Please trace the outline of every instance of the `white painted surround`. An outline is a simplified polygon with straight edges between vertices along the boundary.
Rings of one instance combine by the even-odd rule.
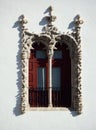
[[[0,96],[0,130],[15,130],[19,129],[26,130],[59,130],[57,129],[64,130],[87,130],[85,129],[92,130],[96,130],[96,107],[95,103],[96,95],[96,84],[95,80],[96,74],[96,32],[95,34],[96,22],[95,12],[96,10],[96,0],[71,0],[73,1],[65,0],[55,0],[57,1],[49,0],[46,1],[42,0],[41,1],[35,0],[36,1],[28,0],[1,0],[0,3],[0,89],[1,87]],[[20,85],[21,87],[20,80],[20,70],[18,69],[21,66],[20,61],[20,40],[18,28],[18,24],[16,22],[21,14],[25,14],[29,22],[26,26],[32,30],[29,31],[36,33],[40,33],[43,26],[41,20],[45,15],[44,12],[46,8],[51,5],[54,7],[54,13],[57,17],[55,24],[61,32],[71,31],[72,25],[70,22],[73,21],[74,16],[78,14],[83,18],[84,22],[82,26],[81,32],[82,48],[82,84],[83,110],[81,115],[75,117],[75,112],[65,111],[29,111],[22,115],[20,115],[19,107],[20,103]]]

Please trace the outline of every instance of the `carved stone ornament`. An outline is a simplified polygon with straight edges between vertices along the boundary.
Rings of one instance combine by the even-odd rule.
[[[72,91],[71,95],[72,95],[71,107],[73,111],[77,111],[78,114],[81,114],[82,110],[82,100],[81,83],[81,44],[80,29],[81,29],[80,25],[83,24],[83,21],[81,20],[79,15],[78,14],[74,21],[74,29],[71,34],[67,33],[62,33],[64,34],[59,33],[57,28],[53,25],[53,23],[57,17],[52,15],[52,8],[50,5],[49,10],[49,16],[46,16],[46,19],[48,22],[47,26],[44,27],[44,32],[39,34],[29,33],[25,26],[25,25],[27,22],[27,21],[23,14],[19,21],[20,25],[22,30],[21,31],[22,52],[21,56],[22,64],[22,87],[21,104],[21,111],[23,114],[27,110],[29,105],[28,100],[28,87],[29,89],[28,82],[28,63],[30,55],[30,50],[35,48],[32,47],[33,43],[40,43],[44,44],[48,55],[48,57],[52,57],[54,52],[55,46],[57,42],[67,44],[68,47],[70,51],[71,63],[71,79]]]

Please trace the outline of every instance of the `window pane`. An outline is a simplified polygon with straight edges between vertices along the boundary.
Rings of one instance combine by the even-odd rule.
[[[53,58],[56,59],[62,59],[62,51],[58,50],[55,50],[54,53]]]
[[[47,55],[46,57],[46,51],[42,50],[37,50],[36,53],[36,58],[41,59],[46,59]]]
[[[38,70],[38,88],[41,89],[45,89],[46,78],[46,74],[45,67],[39,67]]]
[[[61,68],[59,67],[53,67],[52,70],[52,85],[53,89],[60,89],[61,83]]]

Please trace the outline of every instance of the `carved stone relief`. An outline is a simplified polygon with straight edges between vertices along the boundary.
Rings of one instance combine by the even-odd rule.
[[[71,75],[72,93],[72,99],[71,106],[72,110],[77,111],[78,114],[81,114],[82,110],[82,100],[81,83],[81,46],[80,29],[80,25],[84,23],[83,22],[78,14],[73,23],[75,24],[74,29],[72,32],[72,33],[63,34],[59,33],[57,28],[53,25],[53,23],[57,17],[52,15],[52,8],[50,5],[49,10],[49,16],[46,16],[46,19],[48,22],[47,26],[44,27],[44,32],[38,35],[39,34],[30,33],[25,27],[25,23],[26,25],[27,21],[24,16],[23,14],[22,17],[19,21],[21,26],[22,31],[21,33],[22,51],[21,57],[22,61],[22,85],[21,106],[21,112],[24,113],[28,108],[28,71],[28,62],[30,55],[30,50],[35,48],[32,47],[33,43],[40,43],[44,44],[47,51],[47,54],[49,57],[53,55],[55,47],[57,42],[60,42],[61,44],[66,43],[70,51],[71,63]]]

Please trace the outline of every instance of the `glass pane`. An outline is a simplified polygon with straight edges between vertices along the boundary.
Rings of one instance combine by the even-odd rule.
[[[42,50],[37,50],[36,53],[36,58],[39,59],[46,59],[47,55],[46,56],[46,51]]]
[[[62,51],[60,50],[55,50],[54,53],[53,58],[56,59],[62,59]]]
[[[57,89],[55,90],[60,89],[61,83],[61,68],[59,67],[53,67],[52,70],[52,85],[53,89]]]
[[[38,88],[41,89],[45,89],[46,78],[46,74],[45,67],[39,67],[38,70]]]

